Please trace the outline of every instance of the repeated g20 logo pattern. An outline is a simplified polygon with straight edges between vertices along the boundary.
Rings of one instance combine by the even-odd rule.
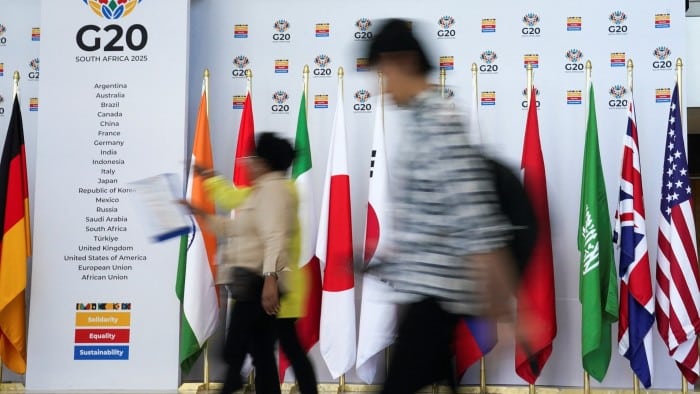
[[[498,57],[495,51],[491,50],[484,50],[480,55],[480,59],[482,63],[479,67],[479,71],[482,73],[497,73],[499,66],[495,63]]]
[[[539,26],[540,18],[538,14],[530,12],[524,15],[521,21],[526,25],[521,29],[522,37],[537,37],[541,34],[541,29]]]
[[[670,59],[671,51],[669,47],[663,46],[657,46],[653,51],[653,55],[656,60],[652,62],[652,68],[655,70],[671,70],[673,65],[672,61]]]
[[[369,112],[372,110],[372,106],[369,102],[371,95],[369,91],[365,89],[360,89],[355,92],[353,96],[356,102],[353,106],[354,112]]]
[[[316,56],[313,63],[317,66],[313,70],[313,75],[319,77],[328,77],[332,75],[332,69],[330,68],[331,60],[330,56],[323,54],[319,54],[321,55]]]
[[[624,86],[620,84],[612,85],[608,91],[609,95],[610,93],[611,98],[608,103],[610,109],[625,109],[628,104],[628,100],[624,98],[626,97],[627,90]]]
[[[446,15],[441,17],[438,21],[439,29],[437,32],[437,38],[455,38],[456,34],[456,30],[452,27],[455,25],[455,19],[450,16]]]
[[[31,80],[39,80],[40,72],[40,63],[39,58],[32,58],[28,64],[30,69],[30,70],[28,74],[28,78]]]
[[[275,32],[272,37],[273,42],[291,42],[291,34],[288,32],[290,28],[290,22],[285,19],[278,19],[273,23],[273,28]]]
[[[583,72],[585,67],[582,61],[583,57],[583,52],[579,49],[573,48],[568,50],[565,54],[567,61],[564,66],[565,72]]]
[[[608,18],[610,22],[608,29],[609,34],[626,34],[628,30],[626,23],[627,19],[627,15],[623,11],[617,10],[610,13]]]
[[[288,93],[282,90],[277,90],[272,95],[273,104],[271,108],[273,113],[280,113],[284,114],[289,112],[290,107],[287,103],[289,98]]]
[[[7,41],[7,37],[5,37],[5,33],[7,32],[7,28],[2,24],[0,24],[0,46],[2,46],[6,45]]]
[[[354,34],[354,40],[371,40],[373,37],[373,32],[370,30],[373,24],[371,20],[363,17],[359,19],[355,22],[355,26],[357,30]]]
[[[240,78],[245,77],[245,72],[248,67],[250,62],[248,58],[243,55],[238,55],[233,60],[234,68],[232,71],[232,76],[235,78]]]

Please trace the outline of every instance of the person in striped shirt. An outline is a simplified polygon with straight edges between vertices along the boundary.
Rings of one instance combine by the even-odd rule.
[[[427,80],[432,67],[425,52],[413,34],[411,25],[406,21],[395,19],[386,22],[369,45],[368,56],[370,65],[383,73],[386,93],[390,95],[395,103],[410,111],[390,166],[391,226],[388,249],[378,257],[380,262],[368,272],[389,284],[393,290],[390,296],[394,302],[404,304],[398,329],[398,334],[383,393],[410,393],[444,378],[451,379],[451,344],[455,328],[460,316],[508,315],[509,301],[514,282],[510,252],[506,246],[511,226],[500,211],[491,170],[478,148],[470,144],[462,115]]]

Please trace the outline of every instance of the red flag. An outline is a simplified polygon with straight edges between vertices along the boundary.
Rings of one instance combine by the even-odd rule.
[[[254,129],[254,125],[252,103],[250,92],[248,92],[246,97],[240,122],[233,172],[233,184],[238,187],[250,186],[251,182],[244,165],[240,165],[239,160],[245,157],[252,155],[255,150]]]
[[[529,262],[521,280],[518,296],[518,313],[516,325],[516,331],[519,335],[516,341],[515,365],[517,374],[530,384],[534,384],[552,352],[552,344],[557,332],[554,281],[553,261],[545,168],[539,135],[539,129],[535,99],[535,91],[534,86],[531,92],[525,134],[521,166],[525,191],[528,195],[533,206],[538,226],[538,234]],[[534,331],[531,327],[538,327]]]
[[[0,222],[3,226],[0,241],[0,359],[11,370],[19,374],[25,373],[26,367],[25,293],[27,266],[27,259],[31,254],[29,231],[29,209],[27,171],[23,129],[19,101],[16,95],[0,163]]]

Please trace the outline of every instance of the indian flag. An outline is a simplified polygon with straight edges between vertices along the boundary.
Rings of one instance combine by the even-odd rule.
[[[193,228],[188,237],[183,237],[181,241],[176,287],[176,293],[182,304],[182,312],[180,342],[180,367],[186,372],[190,370],[208,339],[215,331],[219,311],[218,296],[215,284],[215,269],[216,239],[215,235],[204,229],[198,219],[192,217]],[[191,166],[196,164],[204,168],[213,168],[208,116],[207,93],[204,84],[202,92],[191,159]],[[199,177],[193,177],[194,170],[190,167],[187,185],[187,200],[193,205],[208,213],[215,213],[214,203],[207,198],[203,186],[203,180]]]

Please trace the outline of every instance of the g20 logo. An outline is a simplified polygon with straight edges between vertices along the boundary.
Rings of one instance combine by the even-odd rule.
[[[527,89],[526,87],[522,92],[523,100],[521,103],[521,106],[523,109],[527,109],[529,105],[529,99]],[[535,98],[536,108],[540,108],[541,104],[538,98],[540,94],[539,89],[535,88]]]
[[[38,80],[40,75],[40,63],[39,58],[34,58],[29,62],[29,66],[31,70],[28,74],[28,78],[34,80]]]
[[[289,97],[285,91],[279,91],[273,92],[272,99],[275,104],[272,105],[271,109],[273,113],[285,113],[289,112],[290,107],[286,103]]]
[[[627,19],[626,14],[622,11],[618,10],[611,13],[608,18],[611,23],[608,28],[608,32],[614,34],[623,34],[627,32],[628,28],[625,23]]]
[[[437,32],[437,36],[440,38],[454,38],[456,35],[456,31],[452,27],[455,23],[455,19],[452,17],[447,15],[442,17],[438,20],[438,24],[440,28]]]
[[[615,109],[626,108],[628,104],[628,100],[624,99],[626,93],[626,89],[623,85],[617,84],[612,86],[609,90],[609,94],[611,95],[612,99],[609,100],[609,107]]]
[[[102,49],[109,52],[119,52],[124,51],[124,46],[133,51],[139,51],[145,48],[148,40],[148,34],[146,28],[140,24],[135,24],[127,27],[125,31],[122,26],[116,24],[112,24],[102,27],[93,24],[81,27],[76,34],[76,42],[79,48],[87,52],[93,52]],[[128,16],[142,0],[82,0],[95,14],[102,18],[109,20],[115,20]],[[108,40],[105,46],[102,48],[102,40]]]
[[[564,67],[566,71],[580,72],[584,70],[584,65],[581,61],[583,57],[583,54],[581,50],[573,48],[566,52],[565,56],[568,61]]]
[[[313,71],[314,76],[331,76],[333,70],[329,66],[331,62],[331,58],[324,54],[320,54],[314,59],[314,63],[318,66]]]
[[[278,19],[280,20],[275,21],[273,27],[276,33],[273,34],[273,41],[278,42],[289,42],[291,39],[291,34],[287,32],[290,28],[290,24],[287,20],[283,19]]]
[[[246,69],[249,64],[249,60],[246,56],[240,55],[233,59],[233,63],[235,67],[232,72],[232,77],[238,78],[245,77],[245,73]]]
[[[483,64],[479,66],[480,72],[485,73],[494,73],[498,71],[498,65],[493,63],[498,59],[496,52],[491,50],[487,50],[481,53],[480,58]]]
[[[369,31],[372,24],[371,20],[367,18],[360,18],[354,23],[358,31],[354,33],[354,38],[357,40],[369,40],[373,38],[373,32]]]
[[[5,26],[1,24],[0,25],[0,45],[5,45],[7,41],[7,38],[3,36],[5,34],[7,30]]]
[[[523,16],[522,22],[527,26],[521,29],[521,33],[526,36],[538,36],[542,30],[537,26],[540,21],[540,17],[534,13],[529,13]]]
[[[657,60],[652,63],[653,69],[660,70],[667,70],[672,68],[672,61],[669,59],[671,52],[670,48],[664,46],[660,46],[655,48],[653,52],[654,56]]]
[[[364,89],[359,89],[361,90],[356,91],[353,96],[357,102],[353,106],[354,111],[372,111],[372,105],[368,101],[371,96],[370,92]]]

